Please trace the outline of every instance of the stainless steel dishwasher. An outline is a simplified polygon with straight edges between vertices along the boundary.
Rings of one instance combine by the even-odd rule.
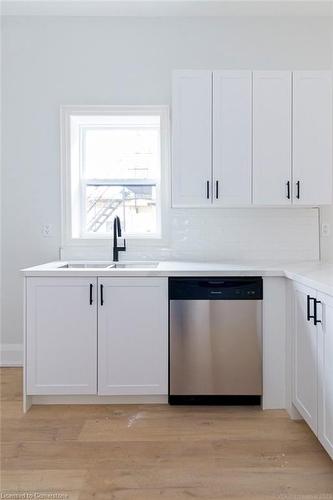
[[[260,404],[262,389],[262,304],[263,292],[262,277],[242,277],[200,278],[169,278],[169,404]]]

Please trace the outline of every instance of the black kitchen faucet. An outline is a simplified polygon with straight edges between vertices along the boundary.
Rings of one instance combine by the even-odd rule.
[[[124,238],[124,245],[122,246],[118,246],[118,243],[117,238],[122,236],[120,235],[122,235],[120,218],[117,215],[114,219],[113,226],[113,260],[114,262],[118,262],[119,258],[118,253],[121,251],[126,251],[126,241]]]

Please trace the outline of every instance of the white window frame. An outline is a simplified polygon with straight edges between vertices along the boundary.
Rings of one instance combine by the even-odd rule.
[[[94,106],[90,105],[84,106],[64,105],[60,107],[61,160],[61,214],[62,236],[62,247],[71,246],[104,246],[109,245],[113,234],[85,234],[81,236],[81,231],[78,227],[73,231],[73,222],[75,218],[81,221],[82,216],[81,205],[73,204],[72,193],[72,162],[79,150],[79,146],[73,148],[71,132],[71,117],[89,116],[127,115],[133,116],[138,115],[160,116],[161,145],[160,149],[161,157],[161,169],[159,182],[156,187],[157,191],[157,229],[155,234],[126,235],[126,238],[138,242],[148,241],[162,243],[165,238],[165,220],[167,207],[170,203],[169,181],[170,169],[169,165],[170,157],[170,132],[169,105],[133,106],[103,105]],[[77,196],[82,200],[82,191]],[[78,233],[73,237],[73,232]],[[73,213],[76,209],[76,217]]]

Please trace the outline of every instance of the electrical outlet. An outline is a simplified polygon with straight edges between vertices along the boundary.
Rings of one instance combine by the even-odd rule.
[[[43,224],[41,230],[42,235],[45,239],[46,238],[52,237],[52,225],[50,224]]]
[[[322,223],[321,230],[322,236],[325,237],[329,236],[330,234],[330,224],[326,223]]]

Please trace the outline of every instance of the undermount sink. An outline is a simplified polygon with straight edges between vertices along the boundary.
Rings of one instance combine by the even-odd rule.
[[[93,269],[100,268],[105,269],[113,266],[108,263],[67,263],[67,264],[60,266],[59,269]]]
[[[158,267],[158,262],[131,262],[101,263],[87,262],[85,263],[67,263],[59,267],[58,269],[154,269]]]
[[[117,262],[108,267],[111,269],[113,268],[116,269],[153,269],[157,268],[158,264],[158,262],[121,262],[122,263]]]

